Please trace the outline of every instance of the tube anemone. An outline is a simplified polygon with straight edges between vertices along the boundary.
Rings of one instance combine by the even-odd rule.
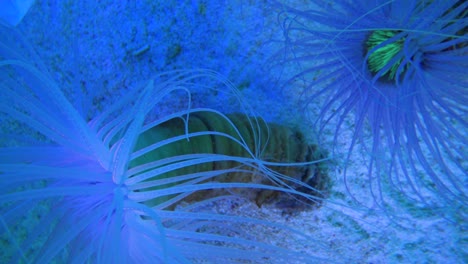
[[[288,80],[289,85],[299,81],[306,87],[299,97],[310,107],[321,99],[323,104],[317,114],[316,124],[322,132],[329,126],[333,127],[335,145],[346,124],[351,121],[353,134],[348,143],[346,164],[355,157],[358,141],[368,154],[368,185],[374,201],[383,208],[389,207],[389,196],[404,194],[414,205],[432,209],[457,205],[467,206],[467,132],[468,128],[466,103],[468,99],[466,70],[468,66],[467,1],[403,1],[397,0],[363,1],[324,1],[318,0],[302,8],[273,1],[282,10],[284,33],[287,42],[284,49],[285,59],[281,63],[293,63],[302,69]],[[344,174],[346,186],[354,197],[353,190],[349,187],[345,168]],[[360,200],[362,204],[372,205]]]
[[[284,128],[272,128],[259,119],[246,118],[239,123],[216,110],[191,107],[191,91],[199,82],[206,90],[209,84],[218,83],[209,88],[236,101],[241,112],[250,116],[249,108],[237,97],[237,90],[217,74],[208,70],[176,71],[159,74],[146,84],[133,89],[88,122],[79,114],[46,71],[26,61],[25,53],[19,52],[15,38],[22,39],[11,31],[0,29],[4,38],[0,39],[0,109],[2,146],[0,152],[0,237],[3,245],[0,262],[8,263],[19,259],[26,263],[188,263],[195,261],[303,262],[323,259],[275,246],[243,231],[244,228],[262,225],[272,229],[288,231],[300,241],[311,243],[312,239],[293,229],[260,219],[224,214],[204,209],[209,205],[218,202],[229,202],[239,198],[240,194],[232,191],[215,196],[203,197],[178,210],[174,207],[191,195],[210,190],[264,190],[301,198],[301,203],[317,202],[320,191],[296,178],[285,175],[289,168],[308,168],[318,162],[306,157],[299,159],[270,156],[270,143],[275,137],[268,132]],[[237,178],[229,181],[218,180],[222,175],[244,175],[262,178],[256,182]],[[162,106],[176,98],[183,107],[164,111]],[[211,119],[203,125],[212,125],[215,129],[203,129],[192,124],[207,116]],[[226,151],[205,150],[204,144],[215,144]],[[284,149],[288,147],[289,133],[285,129],[286,139]],[[310,148],[305,144],[305,156],[310,155]],[[223,138],[213,142],[202,142],[217,137]],[[24,132],[10,142],[17,131]],[[318,180],[307,176],[306,182]],[[294,142],[302,148],[304,142]],[[180,152],[173,149],[184,146]],[[178,122],[177,127],[167,125]]]

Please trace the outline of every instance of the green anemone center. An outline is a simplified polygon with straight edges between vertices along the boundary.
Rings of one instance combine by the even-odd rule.
[[[370,54],[369,54],[367,62],[368,68],[372,74],[381,74],[381,78],[388,81],[394,81],[396,73],[398,68],[402,62],[402,58],[396,61],[392,61],[393,65],[382,72],[383,68],[387,66],[393,58],[398,55],[403,48],[405,38],[400,38],[377,49]],[[385,41],[386,41],[402,31],[390,30],[376,30],[371,33],[366,42],[366,52],[368,52]]]

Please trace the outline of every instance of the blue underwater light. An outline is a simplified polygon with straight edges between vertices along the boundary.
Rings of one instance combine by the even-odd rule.
[[[468,2],[455,0],[415,1],[386,0],[372,1],[325,1],[317,0],[303,6],[294,6],[273,1],[282,12],[285,41],[284,53],[287,57],[280,62],[299,65],[300,69],[287,81],[288,85],[299,82],[305,88],[300,101],[311,107],[319,101],[323,102],[315,123],[322,132],[331,127],[335,134],[335,150],[340,151],[337,140],[344,131],[347,123],[352,123],[353,136],[348,140],[348,150],[344,157],[345,163],[344,181],[348,181],[347,164],[359,154],[356,146],[361,146],[368,156],[367,183],[373,202],[360,198],[355,200],[370,207],[390,208],[393,199],[402,200],[401,193],[410,204],[444,214],[443,210],[452,211],[459,206],[467,207],[468,199],[467,131],[468,127],[467,115],[468,87],[467,69],[468,65],[468,55],[467,16]],[[350,194],[354,197],[353,190],[348,188]]]
[[[20,23],[23,18],[26,14],[35,0],[0,0],[0,20],[7,24],[11,26],[15,26]]]
[[[414,0],[207,1],[203,0],[110,1],[72,1],[40,0],[20,24],[26,10],[9,1],[11,19],[0,18],[0,263],[366,263],[443,262],[458,263],[467,253],[463,246],[467,209],[467,118],[467,5],[464,1]],[[335,144],[331,156],[321,148]],[[330,164],[338,170],[329,179]],[[279,17],[284,31],[275,28]],[[320,145],[313,144],[317,136],[323,140]]]

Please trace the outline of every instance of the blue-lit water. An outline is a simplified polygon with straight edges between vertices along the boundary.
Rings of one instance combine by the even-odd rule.
[[[317,140],[313,120],[320,110],[318,106],[324,100],[317,97],[317,104],[305,104],[300,100],[305,87],[301,81],[290,83],[284,81],[302,69],[302,65],[279,63],[286,55],[283,29],[278,15],[284,10],[267,1],[216,1],[192,0],[183,1],[169,0],[162,1],[36,1],[15,28],[16,32],[25,42],[12,48],[20,53],[20,57],[50,75],[73,107],[85,122],[92,120],[131,92],[144,86],[159,74],[176,70],[206,69],[217,72],[236,89],[237,95],[205,88],[220,84],[218,79],[192,85],[191,107],[210,108],[225,114],[239,112],[239,98],[251,107],[249,114],[302,131],[311,142]],[[154,251],[167,253],[169,257],[154,258],[154,263],[161,262],[174,263],[188,261],[204,263],[284,263],[287,254],[294,256],[294,263],[461,263],[467,262],[466,247],[466,207],[462,205],[440,214],[414,209],[412,204],[392,192],[387,212],[372,204],[368,186],[366,157],[370,154],[368,149],[358,149],[347,165],[348,186],[344,185],[342,177],[346,148],[331,155],[329,172],[332,184],[328,202],[316,209],[298,210],[264,206],[260,208],[250,202],[240,201],[219,202],[210,210],[219,214],[255,218],[265,222],[282,224],[283,228],[263,227],[259,224],[223,219],[216,228],[198,223],[191,226],[189,220],[180,221],[168,228],[169,237],[185,237],[175,231],[197,231],[201,237],[191,237],[194,241],[203,243],[175,243],[168,247],[162,241]],[[81,234],[68,241],[68,232],[81,223],[80,212],[66,211],[62,204],[52,213],[54,201],[46,200],[31,208],[26,204],[9,201],[1,205],[0,241],[4,250],[0,257],[0,262],[13,263],[28,263],[37,250],[57,263],[67,263],[75,259],[85,259],[90,263],[108,258],[101,257],[116,248],[99,240],[92,242],[105,253],[91,253],[89,258],[83,257],[89,249],[84,242],[93,235]],[[52,141],[3,116],[2,147],[29,144],[31,140],[35,147],[43,147]],[[154,115],[160,116],[187,108],[187,93],[181,92],[164,99]],[[147,245],[154,245],[126,230],[123,223],[121,230],[126,236],[115,235],[110,238],[125,240],[134,254],[145,252]],[[225,246],[215,238],[202,235],[222,233],[227,230],[230,236],[264,244],[242,244],[234,247],[224,240]],[[6,176],[10,165],[9,149],[3,148],[1,154],[0,177]],[[16,189],[4,194],[9,199],[24,188],[39,189],[48,187],[45,182],[33,183],[39,186],[18,186],[11,183]],[[322,130],[323,148],[331,152],[334,130]],[[260,249],[266,249],[268,257],[237,260],[239,255],[254,254]],[[155,225],[138,230],[142,233],[152,230],[148,237],[165,237]],[[345,146],[352,139],[351,131],[344,130],[336,139]],[[119,259],[124,263],[142,263],[151,259],[133,255],[129,259]],[[38,222],[46,230],[61,227],[52,232],[47,231],[33,239],[31,233],[38,232]],[[18,71],[14,77],[26,83],[31,76]],[[361,207],[348,195],[350,188],[353,195],[368,207]],[[5,191],[10,183],[3,177],[0,190]],[[287,1],[305,9],[304,1]],[[354,127],[353,120],[346,120],[342,127]],[[12,87],[12,82],[6,77],[0,84]],[[47,108],[49,96],[38,100]],[[182,256],[172,257],[181,252],[189,252],[187,260]],[[11,157],[19,157],[21,150],[11,151]],[[21,224],[12,224],[8,219],[21,219]],[[2,76],[10,76],[7,68],[2,67]],[[198,260],[196,251],[214,253],[201,255]],[[18,91],[28,93],[29,88],[22,86]],[[137,103],[130,102],[126,108],[137,107]],[[57,219],[64,220],[64,226],[57,225]],[[13,138],[11,133],[19,133],[19,137]],[[6,51],[0,58],[9,58]],[[82,248],[68,248],[79,244]],[[72,217],[61,218],[62,213]],[[37,227],[28,228],[29,222]],[[65,165],[61,164],[52,165],[58,168]],[[123,221],[136,221],[127,217]],[[21,178],[21,173],[11,174]],[[76,203],[87,203],[78,199]],[[295,230],[298,235],[284,226]],[[45,155],[54,155],[44,151]],[[24,163],[28,163],[27,154]]]

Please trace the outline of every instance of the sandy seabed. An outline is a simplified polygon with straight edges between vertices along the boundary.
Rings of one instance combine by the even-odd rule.
[[[281,40],[281,31],[272,8],[261,1],[228,1],[231,3],[210,3],[218,1],[141,1],[137,3],[120,1],[42,1],[38,0],[19,27],[24,33],[71,100],[75,102],[83,95],[93,99],[91,107],[83,104],[89,117],[93,116],[134,85],[151,78],[155,72],[181,68],[206,68],[219,71],[239,87],[257,112],[269,119],[295,120],[294,108],[286,103],[280,108],[273,108],[279,103],[284,103],[281,98],[268,98],[269,83],[258,79],[260,67],[281,43],[274,40]],[[347,263],[464,263],[468,262],[467,247],[466,218],[457,224],[452,224],[436,215],[417,213],[409,213],[411,205],[399,205],[395,200],[392,208],[401,208],[401,212],[391,212],[400,216],[398,221],[393,221],[381,211],[360,208],[349,195],[343,183],[343,167],[338,160],[337,165],[329,171],[333,184],[329,199],[320,208],[288,214],[278,208],[267,206],[260,208],[248,202],[240,202],[215,209],[220,211],[227,210],[234,214],[274,221],[294,228],[315,239],[306,243],[297,240],[286,232],[250,227],[249,233],[273,244],[324,258],[340,261],[337,255],[353,261]],[[367,167],[364,150],[358,147],[347,169],[349,188],[360,202],[368,200]],[[339,144],[348,145],[352,136],[351,132],[343,132],[338,139]],[[290,87],[288,93],[293,99],[302,87]],[[333,136],[332,131],[325,131],[325,137],[331,140]],[[311,105],[309,116],[313,116],[316,109]]]

